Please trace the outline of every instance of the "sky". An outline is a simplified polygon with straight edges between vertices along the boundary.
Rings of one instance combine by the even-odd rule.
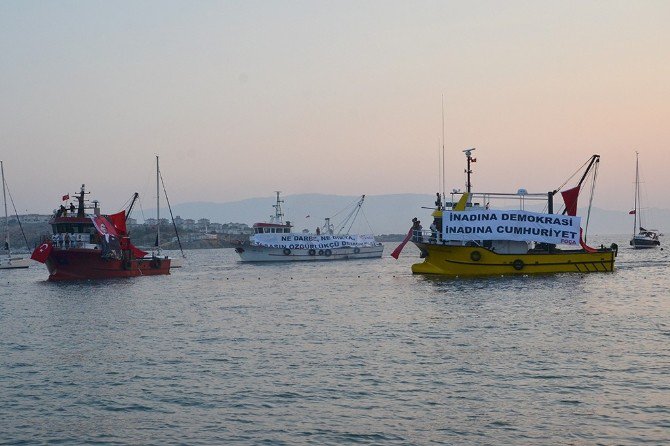
[[[6,178],[19,212],[49,212],[58,206],[62,195],[76,192],[83,182],[109,213],[120,209],[137,190],[145,207],[153,206],[155,195],[155,155],[160,155],[161,168],[172,204],[196,201],[224,202],[283,193],[369,194],[434,193],[440,189],[440,150],[444,141],[446,189],[464,188],[464,149],[476,146],[473,185],[479,191],[513,192],[522,187],[533,193],[556,189],[595,152],[602,155],[593,205],[611,210],[632,208],[636,150],[640,153],[644,206],[670,209],[670,1],[335,1],[49,1],[0,1],[0,157],[4,162]]]

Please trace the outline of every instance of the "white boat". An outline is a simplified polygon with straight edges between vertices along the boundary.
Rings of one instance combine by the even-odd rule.
[[[323,227],[319,228],[316,233],[295,233],[291,231],[293,227],[289,221],[284,222],[281,206],[280,192],[276,192],[277,196],[274,215],[269,222],[257,223],[253,225],[254,234],[250,236],[249,242],[241,244],[234,249],[239,255],[242,262],[301,261],[317,261],[380,258],[383,252],[383,245],[375,240],[373,235],[361,235],[336,232],[328,217]],[[365,197],[364,194],[344,222],[343,228],[350,220],[352,224],[361,208]]]
[[[642,223],[640,192],[639,165],[639,153],[636,151],[636,173],[635,186],[634,209],[628,213],[635,215],[634,216],[633,237],[630,241],[630,245],[637,249],[645,249],[654,248],[660,246],[659,234],[658,230],[651,229],[651,230],[643,228]]]
[[[9,221],[6,196],[6,186],[4,174],[4,166],[2,161],[0,161],[0,169],[2,176],[3,198],[5,217],[5,236],[4,249],[7,253],[0,258],[0,269],[7,269],[28,268],[30,264],[30,259],[12,255],[9,234]]]

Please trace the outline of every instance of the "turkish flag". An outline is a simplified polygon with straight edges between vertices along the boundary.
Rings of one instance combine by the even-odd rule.
[[[35,260],[41,263],[45,263],[51,252],[53,248],[53,246],[50,240],[48,240],[37,247],[33,252],[31,256],[31,259]]]
[[[113,225],[116,229],[119,234],[123,235],[127,234],[126,222],[125,209],[117,213],[109,215],[110,220]]]
[[[65,195],[62,196],[62,201],[64,201],[69,200],[70,196],[69,198],[69,194]]]
[[[636,210],[631,210],[630,212],[629,210],[629,215],[634,215],[636,214]]]

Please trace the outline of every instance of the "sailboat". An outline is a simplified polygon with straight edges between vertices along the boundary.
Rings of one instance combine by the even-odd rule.
[[[6,186],[4,174],[4,165],[2,161],[0,161],[0,169],[2,177],[3,194],[3,198],[5,217],[5,235],[4,250],[6,251],[6,255],[0,258],[0,269],[9,269],[28,268],[30,264],[30,260],[26,258],[12,256],[9,233],[9,221],[6,196]]]
[[[178,231],[175,224],[165,186],[162,180],[162,176],[160,172],[159,161],[159,156],[156,154],[156,223],[157,221],[156,229],[157,229],[155,242],[156,256],[160,258],[161,252],[160,221],[160,184],[162,184],[168,206],[171,216],[171,220],[174,227],[177,238],[183,258],[185,257],[181,244]],[[171,258],[171,268],[181,268],[182,266],[181,259]]]
[[[635,186],[634,209],[628,213],[634,215],[633,237],[630,241],[630,245],[637,249],[643,249],[654,248],[660,245],[659,235],[657,230],[649,230],[642,227],[641,203],[640,196],[639,163],[639,153],[636,151],[636,173]]]

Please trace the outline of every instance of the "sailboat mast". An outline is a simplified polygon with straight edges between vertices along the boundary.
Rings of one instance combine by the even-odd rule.
[[[634,213],[634,217],[633,236],[635,236],[637,229],[638,214],[639,198],[639,154],[636,150],[636,175],[635,180]]]
[[[4,246],[7,250],[9,255],[11,254],[10,250],[9,241],[9,224],[7,206],[6,193],[4,173],[4,165],[2,161],[0,161],[0,169],[2,177],[3,194],[3,198],[5,218],[5,244]]]
[[[160,254],[160,198],[159,179],[160,175],[159,164],[159,157],[160,156],[156,155],[156,185],[157,213],[156,212],[157,218],[157,235],[156,237],[157,253]]]

